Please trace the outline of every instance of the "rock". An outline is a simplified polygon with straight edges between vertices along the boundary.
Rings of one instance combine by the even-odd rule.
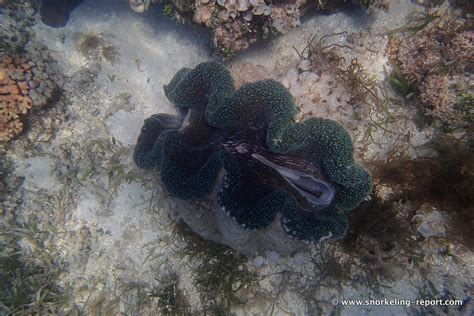
[[[258,256],[254,258],[253,262],[254,266],[259,267],[260,267],[265,263],[265,259],[263,257],[259,256]]]
[[[137,13],[141,13],[145,12],[148,9],[150,2],[149,0],[128,0],[129,5],[132,10]]]

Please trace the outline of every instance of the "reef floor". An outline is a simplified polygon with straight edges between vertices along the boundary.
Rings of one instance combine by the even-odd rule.
[[[270,252],[244,257],[222,246],[203,241],[169,219],[168,213],[183,204],[167,196],[153,175],[139,170],[132,161],[133,148],[145,118],[158,112],[173,113],[174,108],[165,97],[162,87],[183,67],[191,68],[214,57],[209,31],[194,25],[177,23],[162,13],[163,7],[156,5],[141,16],[130,10],[127,1],[101,1],[85,0],[74,10],[66,27],[55,29],[43,25],[35,15],[29,40],[47,46],[61,73],[63,94],[53,107],[30,118],[28,129],[8,145],[2,144],[4,191],[2,222],[15,224],[14,230],[23,253],[52,270],[62,299],[43,305],[46,301],[37,300],[31,306],[61,313],[131,315],[222,313],[236,315],[402,315],[425,314],[450,315],[474,313],[474,251],[451,235],[453,222],[449,213],[432,205],[417,203],[416,198],[387,199],[395,189],[384,183],[377,187],[378,205],[366,204],[350,218],[353,228],[345,240],[314,246],[288,256]],[[228,65],[237,83],[268,78],[279,80],[290,89],[301,109],[301,120],[307,115],[318,115],[336,119],[350,130],[355,146],[356,160],[374,173],[374,161],[389,161],[395,147],[401,148],[408,159],[431,156],[432,152],[427,146],[437,132],[432,127],[419,129],[414,122],[415,109],[396,103],[388,110],[375,113],[376,118],[386,115],[395,118],[377,130],[365,108],[355,111],[344,99],[344,89],[330,88],[335,74],[311,71],[319,76],[313,85],[304,74],[306,65],[295,50],[302,52],[310,36],[336,34],[328,38],[349,66],[354,57],[374,82],[386,83],[388,62],[385,52],[390,31],[404,26],[410,13],[424,9],[412,1],[396,0],[387,8],[349,9],[329,14],[307,13],[301,26],[285,34],[257,43],[235,57]],[[462,306],[414,305],[415,300],[462,300]],[[344,306],[343,299],[377,300],[363,306]],[[0,11],[0,20],[14,24],[18,16],[8,14]],[[330,105],[327,110],[311,109],[312,104],[324,101]],[[397,300],[392,306],[381,303],[384,299]],[[319,100],[306,98],[309,92],[320,96]]]

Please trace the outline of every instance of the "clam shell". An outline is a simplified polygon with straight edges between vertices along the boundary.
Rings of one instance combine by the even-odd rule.
[[[260,5],[258,6],[253,8],[252,13],[255,15],[263,15],[264,11],[264,5]]]
[[[271,6],[266,5],[264,8],[264,10],[263,15],[267,16],[271,14],[272,10]]]
[[[311,67],[311,62],[309,60],[305,59],[303,60],[299,63],[298,68],[303,71],[306,71],[310,69]]]
[[[243,12],[249,9],[249,1],[247,0],[237,0],[236,7],[238,11]]]

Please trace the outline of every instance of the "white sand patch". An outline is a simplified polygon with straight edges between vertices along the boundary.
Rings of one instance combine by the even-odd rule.
[[[53,192],[60,188],[61,185],[58,181],[53,175],[52,169],[53,170],[54,161],[51,157],[47,156],[34,156],[36,157],[27,158],[19,162],[17,167],[19,172],[23,173],[25,179],[22,185],[22,188],[32,191],[45,190],[51,192]]]
[[[119,189],[117,196],[110,207],[105,209],[99,204],[93,201],[93,197],[85,195],[82,201],[78,203],[78,207],[73,212],[73,218],[80,220],[84,220],[91,226],[95,227],[103,234],[99,243],[101,248],[105,249],[109,252],[113,252],[116,259],[130,258],[135,264],[143,264],[143,255],[141,252],[141,247],[150,242],[157,239],[160,235],[159,220],[147,211],[148,204],[143,205],[144,199],[144,194],[148,193],[151,197],[151,192],[144,192],[142,187],[137,183],[134,182],[130,184],[126,184]]]
[[[109,128],[109,130],[114,137],[125,146],[134,145],[137,139],[140,132],[141,126],[143,123],[143,119],[137,117],[136,115],[120,110],[109,118],[107,121],[107,125]]]

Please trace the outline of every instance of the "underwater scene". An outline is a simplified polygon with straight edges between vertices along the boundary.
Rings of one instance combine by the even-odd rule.
[[[0,0],[0,315],[362,315],[474,315],[474,1],[468,0],[4,0]]]

